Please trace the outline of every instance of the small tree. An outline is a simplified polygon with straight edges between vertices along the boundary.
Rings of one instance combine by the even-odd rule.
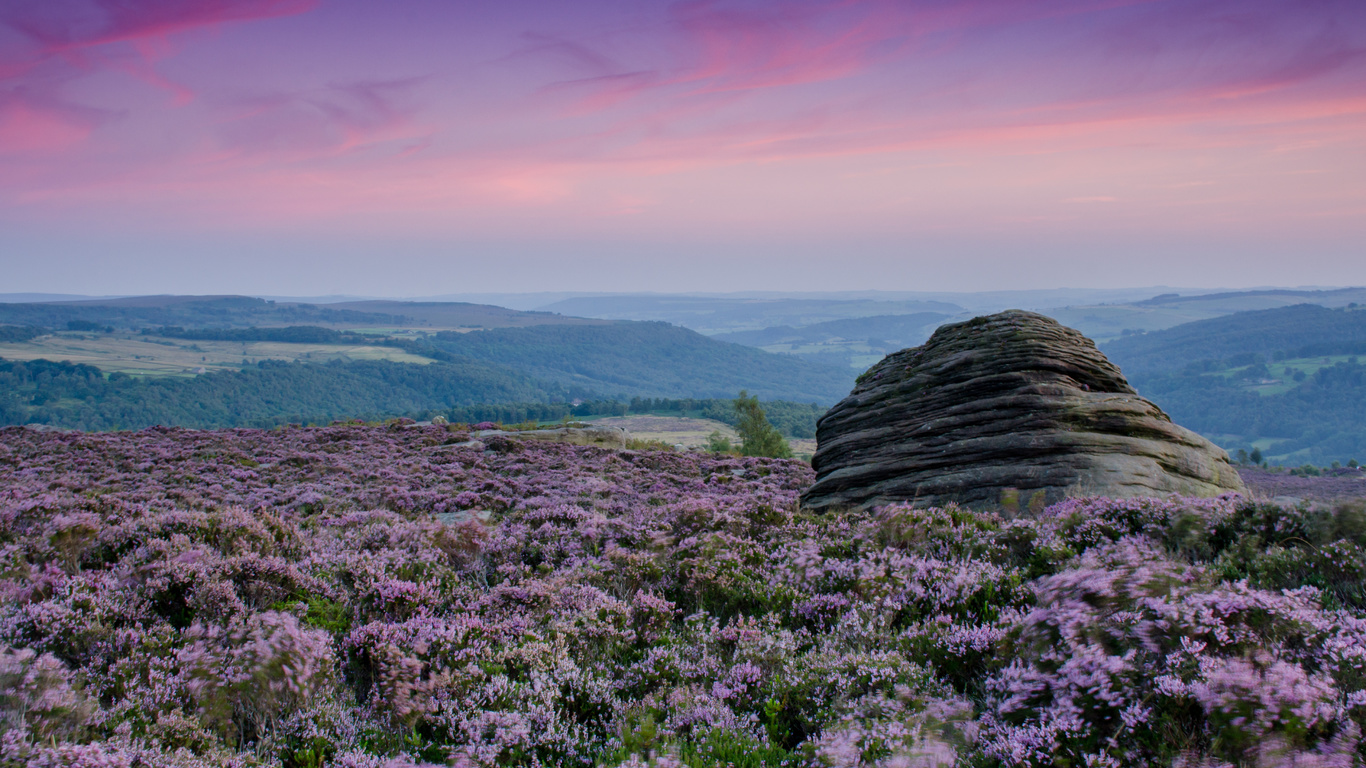
[[[1254,448],[1250,455],[1251,460],[1253,464],[1258,464],[1262,463],[1263,455],[1259,448],[1255,447]]]
[[[719,430],[715,430],[707,437],[707,452],[724,454],[729,453],[734,449],[729,438],[722,434]]]
[[[736,429],[742,440],[741,454],[745,456],[761,456],[779,458],[791,458],[793,454],[791,448],[781,434],[770,424],[756,396],[751,396],[743,389],[733,403],[739,420]]]

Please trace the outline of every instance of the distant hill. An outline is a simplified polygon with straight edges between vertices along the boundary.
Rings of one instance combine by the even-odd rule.
[[[1161,406],[1177,422],[1211,438],[1230,451],[1257,449],[1272,461],[1290,464],[1309,462],[1317,464],[1366,458],[1366,368],[1357,356],[1366,356],[1366,309],[1336,309],[1306,304],[1242,313],[1184,324],[1170,329],[1120,338],[1103,345],[1102,350],[1118,364],[1138,391]]]
[[[340,310],[304,304],[281,304],[244,296],[144,296],[136,297],[65,302],[21,303],[0,304],[0,323],[62,329],[73,323],[90,323],[125,330],[133,330],[161,326],[179,326],[189,328],[216,327],[243,327],[267,325],[392,325],[400,323],[397,316],[385,313]]]
[[[1300,304],[1281,308],[1245,312],[1184,324],[1169,329],[1119,338],[1102,345],[1102,350],[1130,376],[1179,371],[1201,360],[1222,360],[1251,353],[1268,357],[1278,354],[1283,358],[1341,354],[1366,354],[1366,309],[1333,309],[1311,304]]]
[[[71,323],[89,323],[124,330],[138,330],[163,326],[190,328],[231,328],[315,325],[336,328],[382,327],[387,328],[488,328],[550,324],[597,324],[600,320],[566,317],[548,312],[525,312],[487,305],[438,302],[360,301],[325,304],[285,303],[244,296],[143,296],[75,301],[0,303],[0,324],[64,329]]]
[[[800,327],[836,320],[873,316],[931,312],[952,315],[963,313],[963,307],[943,301],[925,300],[744,298],[662,295],[612,296],[578,297],[551,303],[542,309],[576,316],[609,319],[651,320],[668,322],[707,334],[760,330],[780,326]]]
[[[1331,290],[1304,290],[1276,289],[1185,295],[1169,293],[1138,301],[1056,307],[1039,311],[1067,325],[1076,328],[1095,340],[1104,341],[1121,337],[1127,333],[1160,330],[1191,322],[1225,316],[1239,312],[1271,309],[1303,304],[1334,308],[1366,303],[1366,288],[1357,287]]]
[[[369,300],[331,303],[324,306],[329,309],[394,316],[403,319],[402,325],[408,327],[459,328],[485,328],[524,327],[538,325],[601,325],[608,321],[597,319],[568,316],[546,311],[521,311],[492,305],[457,302],[424,302]]]
[[[366,336],[317,325],[224,327],[246,314],[272,312],[272,305],[215,298],[189,304],[220,310],[218,327],[157,326],[146,333],[109,332],[93,321],[77,320],[78,329],[54,334],[31,326],[0,325],[0,335],[23,360],[0,360],[0,423],[45,423],[83,429],[121,429],[166,424],[195,427],[256,426],[442,412],[474,406],[548,404],[572,401],[646,398],[731,399],[743,388],[768,401],[829,405],[847,394],[855,373],[713,339],[666,323],[590,321],[583,323],[393,336]],[[103,344],[108,365],[129,364],[117,356],[123,347],[156,360],[131,362],[181,375],[141,376],[49,359],[42,353],[96,348]],[[184,318],[184,303],[145,301],[124,303],[123,308],[144,310],[143,321],[166,309]],[[348,359],[351,354],[391,351],[414,362]],[[238,367],[232,362],[239,354],[278,358]],[[808,405],[798,405],[802,420],[813,421],[815,411]]]
[[[747,331],[714,335],[716,339],[750,346],[761,347],[782,344],[818,344],[854,340],[874,340],[893,351],[923,343],[937,326],[949,319],[950,315],[938,313],[914,313],[902,315],[882,315],[830,321],[800,327],[784,326],[771,327],[756,331]]]
[[[732,397],[742,388],[764,399],[831,404],[846,395],[853,386],[854,372],[712,339],[690,330],[660,322],[623,322],[592,326],[550,325],[459,333],[438,333],[430,341],[438,350],[507,367],[562,386],[589,389],[611,396],[689,397],[694,398]]]
[[[86,430],[136,429],[156,425],[214,428],[245,426],[268,427],[286,423],[328,422],[334,419],[368,418],[429,413],[482,403],[562,401],[568,394],[562,389],[500,367],[469,360],[421,365],[376,361],[312,364],[269,361],[237,371],[216,372],[194,377],[136,377],[115,373],[106,378],[92,366],[42,360],[23,362],[0,360],[0,424],[37,423]]]

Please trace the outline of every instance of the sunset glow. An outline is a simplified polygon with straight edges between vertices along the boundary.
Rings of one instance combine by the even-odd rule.
[[[322,0],[64,0],[0,6],[0,253],[8,290],[429,294],[476,290],[962,289],[1114,284],[1349,284],[1366,278],[1366,5],[1357,0],[1315,2],[1094,0],[927,2],[470,2]]]

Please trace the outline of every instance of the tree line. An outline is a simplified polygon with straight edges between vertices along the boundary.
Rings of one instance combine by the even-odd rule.
[[[572,390],[484,363],[452,356],[452,362],[419,365],[381,361],[334,361],[323,364],[265,361],[236,370],[213,372],[193,377],[139,377],[117,372],[106,375],[95,366],[43,360],[25,361],[0,360],[0,425],[38,424],[92,431],[135,429],[158,425],[198,428],[271,427],[289,423],[320,423],[353,418],[372,420],[401,416],[424,420],[438,415],[457,422],[491,421],[513,423],[596,416],[659,413],[711,418],[734,426],[740,422],[731,399],[608,398],[586,391]],[[814,403],[766,402],[770,420],[784,436],[814,437],[816,420],[826,409]]]

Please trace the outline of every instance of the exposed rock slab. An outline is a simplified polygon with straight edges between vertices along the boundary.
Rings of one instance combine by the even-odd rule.
[[[854,390],[819,421],[813,465],[818,479],[802,498],[806,507],[867,506],[904,501],[936,506],[952,502],[983,508],[1014,503],[1036,506],[1083,494],[1117,497],[1179,495],[1210,496],[1245,488],[1225,452],[1206,439],[1175,424],[1153,403],[1137,395],[1118,369],[1082,334],[1036,313],[1013,310],[941,327],[925,345],[891,354],[861,376]]]

